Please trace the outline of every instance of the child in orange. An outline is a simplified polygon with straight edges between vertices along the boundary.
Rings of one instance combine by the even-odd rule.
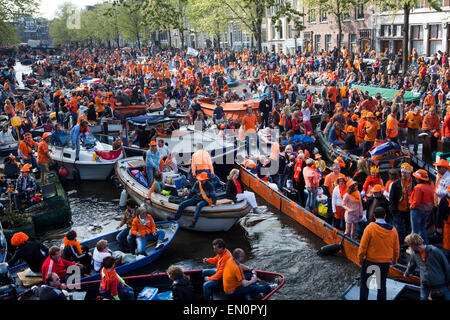
[[[366,179],[365,183],[364,183],[362,192],[361,193],[362,198],[364,199],[366,195],[369,197],[373,194],[371,189],[377,184],[384,186],[384,185],[383,181],[379,175],[379,168],[375,166],[370,167],[370,174]]]

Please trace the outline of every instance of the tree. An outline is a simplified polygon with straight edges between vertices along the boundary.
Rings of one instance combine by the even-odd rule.
[[[216,37],[219,51],[220,51],[220,35],[227,31],[228,24],[233,18],[232,12],[224,5],[220,3],[216,3],[209,0],[190,0],[189,2],[187,15],[189,19],[191,27],[195,28],[196,30],[201,31],[210,36]]]
[[[142,11],[144,3],[138,0],[129,0],[121,3],[118,8],[118,26],[120,31],[123,35],[124,39],[137,42],[139,49],[141,46],[141,38],[144,38],[144,15]]]
[[[54,18],[50,23],[49,32],[54,44],[58,44],[76,42],[83,38],[87,35],[81,36],[84,32],[81,32],[82,19],[81,19],[83,15],[80,14],[79,27],[74,22],[73,26],[70,22],[74,18],[74,14],[77,10],[77,7],[73,4],[69,2],[66,2],[59,5]]]
[[[402,74],[406,75],[408,67],[409,43],[409,17],[412,10],[416,4],[417,4],[418,0],[373,0],[374,4],[375,4],[384,10],[385,9],[390,9],[394,15],[397,11],[403,11],[403,15],[404,19],[402,31],[403,39],[402,50],[403,54],[402,63]],[[439,0],[427,0],[427,2],[431,8],[437,11],[442,11]]]
[[[17,38],[15,29],[12,23],[17,20],[21,16],[28,16],[34,13],[38,5],[35,0],[0,0],[0,43],[5,44],[9,44],[17,42]]]
[[[281,17],[285,17],[288,23],[294,22],[295,28],[302,31],[304,27],[300,19],[304,14],[294,9],[289,1],[285,0],[223,0],[222,2],[226,5],[233,14],[235,19],[239,21],[251,31],[256,41],[258,53],[262,51],[262,23],[265,16],[266,9],[274,8],[271,20],[274,25],[276,25],[276,29],[280,30],[281,26],[277,22]]]
[[[306,0],[306,4],[307,4],[309,8],[319,8],[322,13],[331,14],[335,17],[338,25],[337,46],[338,51],[340,51],[341,47],[342,23],[342,19],[344,14],[349,14],[351,8],[361,3],[357,0]]]

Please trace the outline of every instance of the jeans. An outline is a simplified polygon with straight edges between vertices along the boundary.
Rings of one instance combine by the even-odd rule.
[[[120,300],[134,300],[134,292],[133,288],[125,286],[121,283],[119,283],[118,286],[118,295]],[[109,290],[102,290],[101,285],[100,283],[99,293],[105,298],[108,299],[113,299],[111,295]]]
[[[269,126],[269,113],[261,113],[261,121],[260,128],[264,128],[268,126]]]
[[[429,218],[431,214],[431,210],[427,211],[419,210],[415,209],[411,209],[411,221],[412,233],[416,233],[420,235],[423,239],[425,242],[425,244],[428,244],[428,236],[426,228],[428,219]]]
[[[257,149],[259,149],[259,135],[256,133],[247,133],[245,136],[246,145],[246,149],[247,155],[250,155],[250,138],[255,139],[256,139],[257,145]]]
[[[208,205],[208,202],[204,200],[199,201],[192,198],[182,202],[179,206],[177,210],[177,212],[174,218],[176,220],[178,220],[181,216],[185,208],[189,206],[196,206],[196,211],[195,211],[193,220],[197,221],[200,214],[200,212],[203,207]]]
[[[136,254],[140,254],[145,252],[146,243],[150,240],[151,241],[157,240],[159,242],[163,242],[165,234],[165,230],[156,230],[156,237],[152,234],[148,234],[144,237],[136,237],[136,243],[137,245]]]
[[[405,212],[399,211],[399,212],[394,214],[393,217],[392,222],[398,233],[400,246],[404,243],[404,240],[407,234],[409,234],[411,229],[410,225],[411,221],[410,218],[410,214],[409,212]]]
[[[428,300],[428,298],[430,294],[431,288],[423,285],[421,285],[420,296],[420,300]],[[447,286],[443,286],[435,289],[439,289],[443,294],[444,292],[445,300],[450,300],[450,292]]]
[[[318,190],[317,188],[313,189],[313,188],[306,187],[307,193],[308,191],[308,196],[306,202],[305,208],[309,211],[313,212],[313,208],[314,210],[316,207],[316,202]]]
[[[136,236],[132,235],[130,232],[130,228],[127,227],[119,232],[116,238],[122,250],[123,251],[127,251],[131,253],[135,252],[136,242]]]
[[[241,298],[247,295],[255,293],[260,293],[267,294],[272,291],[272,289],[269,285],[268,283],[264,282],[257,281],[257,282],[245,287],[241,286],[237,287],[229,296],[232,298]],[[252,276],[252,273],[246,273],[245,276],[246,280],[250,280]]]
[[[204,300],[212,300],[212,289],[218,287],[222,284],[222,280],[210,280],[203,283],[203,294]],[[205,276],[209,277],[215,274],[217,270],[215,269],[206,269],[202,271],[202,280]]]
[[[410,145],[413,145],[413,149],[414,153],[417,153],[418,151],[418,129],[414,129],[408,128],[407,131],[407,138],[408,150]]]
[[[378,266],[380,271],[380,289],[377,290],[377,301],[385,301],[387,292],[386,287],[386,282],[388,271],[391,263],[380,263],[372,262],[364,260],[362,264],[360,286],[360,300],[368,300],[369,290],[367,286],[367,280],[371,274],[366,273],[369,266]]]
[[[78,118],[78,117],[77,113],[76,113],[72,111],[70,111],[70,114],[72,118],[72,127],[73,127],[77,124]]]
[[[154,168],[150,166],[146,166],[147,178],[148,183],[148,187],[151,188],[152,185],[154,180]]]

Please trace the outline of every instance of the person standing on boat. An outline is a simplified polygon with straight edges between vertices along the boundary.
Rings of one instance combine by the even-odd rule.
[[[165,234],[164,230],[158,230],[152,217],[150,214],[148,214],[143,210],[138,209],[138,211],[132,222],[131,230],[131,234],[136,235],[136,241],[137,247],[135,253],[137,255],[141,254],[146,256],[147,254],[145,250],[148,241],[157,241],[155,248],[156,251],[164,246],[163,242],[164,240]]]
[[[21,141],[18,148],[18,154],[23,161],[31,165],[35,168],[40,169],[35,157],[33,155],[33,147],[34,149],[37,143],[32,139],[32,137],[31,133],[29,133],[24,135],[24,140]]]
[[[226,188],[226,194],[228,199],[235,201],[239,201],[243,199],[247,201],[247,202],[251,207],[254,213],[259,213],[258,211],[256,199],[254,193],[249,191],[242,191],[242,185],[238,179],[239,175],[239,169],[232,169],[229,174],[227,183]]]
[[[39,144],[37,150],[37,162],[39,165],[41,173],[41,186],[45,186],[48,182],[49,168],[50,163],[54,161],[51,158],[48,143],[50,141],[50,137],[51,133],[46,132],[42,135],[43,139]]]
[[[212,116],[214,124],[219,124],[225,121],[224,120],[225,113],[221,104],[220,100],[216,100],[215,103],[216,106],[213,112],[213,116]]]
[[[423,169],[420,169],[413,173],[417,183],[412,192],[409,201],[411,212],[411,222],[412,232],[418,234],[422,237],[426,245],[428,242],[428,236],[426,228],[428,220],[432,212],[434,204],[434,196],[435,190],[433,182],[430,179],[427,171]]]
[[[88,121],[86,120],[82,120],[79,124],[75,125],[71,130],[70,135],[70,140],[71,146],[73,150],[76,150],[75,161],[79,160],[80,147],[80,143],[84,143],[85,140],[89,134]]]
[[[266,94],[264,94],[263,99],[259,104],[259,109],[261,113],[261,120],[260,129],[264,128],[268,126],[269,126],[269,118],[270,114],[272,111],[272,101],[268,99],[268,95]]]
[[[148,184],[149,188],[152,186],[154,178],[154,172],[158,169],[160,164],[161,158],[156,141],[151,141],[149,145],[150,147],[146,154],[146,158],[145,162],[147,175]]]
[[[320,181],[321,177],[319,172],[314,169],[315,163],[313,159],[310,158],[306,160],[306,167],[304,167],[303,172],[304,179],[306,188],[308,194],[305,207],[308,211],[312,212],[316,212],[317,195]]]
[[[170,152],[168,148],[165,144],[163,139],[159,139],[157,148],[161,158],[165,158]]]
[[[444,159],[440,159],[440,161],[434,164],[438,173],[438,177],[437,177],[435,193],[434,202],[435,207],[437,207],[441,199],[445,198],[447,194],[447,188],[450,184],[450,165],[448,160]]]
[[[362,154],[364,156],[367,154],[374,144],[379,130],[381,129],[380,125],[376,119],[376,118],[372,112],[368,112],[366,115],[366,121],[364,129],[363,128],[364,138]]]
[[[213,179],[211,182],[213,186],[217,185],[221,180],[214,174],[214,170],[211,157],[208,151],[203,150],[203,143],[197,143],[196,148],[196,152],[192,155],[191,162],[191,167],[192,177],[197,177],[200,173],[205,172],[207,173],[209,179]]]
[[[406,270],[403,276],[408,277],[418,266],[420,271],[420,282],[421,285],[420,300],[427,300],[431,290],[434,289],[438,289],[445,294],[445,300],[450,300],[450,293],[449,289],[450,281],[450,265],[445,256],[440,249],[432,245],[427,245],[424,240],[419,234],[411,233],[405,238],[405,242],[409,245],[413,252],[411,256]]]
[[[188,227],[193,228],[197,222],[201,211],[203,207],[207,206],[214,207],[216,203],[216,195],[215,190],[213,184],[209,180],[208,174],[206,172],[202,172],[196,176],[197,181],[194,185],[189,194],[187,200],[181,202],[178,208],[174,219],[177,220],[180,218],[185,208],[189,206],[196,206],[196,209],[191,225]]]
[[[22,199],[25,199],[27,206],[31,206],[31,200],[35,195],[36,192],[39,188],[35,178],[30,174],[31,164],[26,164],[20,169],[20,174],[16,182],[14,198],[16,209],[22,212],[23,208],[21,202]]]
[[[247,114],[243,117],[242,122],[245,137],[246,145],[246,149],[247,155],[250,155],[250,139],[255,139],[257,143],[257,147],[259,150],[259,137],[256,131],[256,129],[258,126],[258,121],[257,117],[254,113],[252,107],[247,107]],[[244,106],[248,106],[245,103]]]
[[[228,260],[232,258],[230,251],[226,247],[226,245],[223,239],[215,239],[212,243],[213,249],[216,254],[216,256],[212,258],[203,258],[203,263],[216,264],[216,269],[204,269],[202,272],[202,277],[204,278],[203,289],[203,296],[204,300],[212,300],[212,292],[213,288],[220,286],[220,282],[222,281],[223,271]]]
[[[395,227],[389,224],[385,221],[386,211],[380,207],[375,209],[375,222],[371,222],[365,229],[361,239],[359,249],[357,254],[361,268],[360,295],[360,300],[368,300],[369,290],[367,283],[369,278],[373,272],[373,267],[377,268],[379,272],[375,273],[375,277],[381,277],[377,281],[380,285],[377,291],[377,300],[386,300],[386,280],[390,266],[397,263],[399,256],[399,244],[398,235]]]

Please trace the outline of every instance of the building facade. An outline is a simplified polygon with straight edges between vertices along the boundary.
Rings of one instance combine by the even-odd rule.
[[[26,43],[30,40],[39,41],[41,45],[49,45],[53,42],[49,34],[49,21],[42,19],[35,19],[31,17],[20,17],[16,23],[14,24],[16,29],[17,35],[22,43]]]
[[[416,49],[419,55],[426,56],[431,56],[439,51],[448,52],[450,45],[450,34],[449,30],[450,20],[450,0],[441,0],[441,13],[430,8],[427,2],[423,0],[418,0],[416,6],[411,12],[409,18],[409,31],[410,37],[409,50]],[[375,48],[377,52],[392,51],[396,52],[403,47],[403,40],[402,29],[404,21],[404,16],[402,10],[396,13],[388,12],[375,13],[374,20],[377,41],[375,43]]]

